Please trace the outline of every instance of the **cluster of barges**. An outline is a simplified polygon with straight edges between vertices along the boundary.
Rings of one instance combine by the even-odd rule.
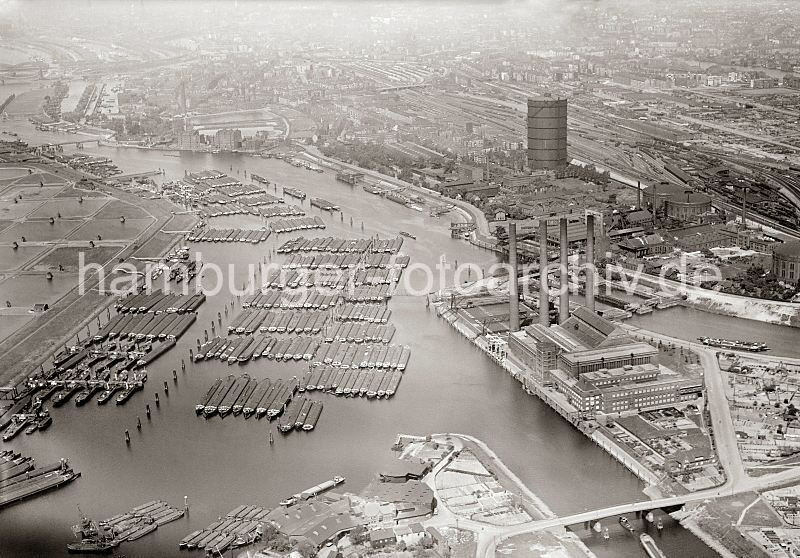
[[[217,378],[195,407],[196,414],[209,418],[217,414],[223,418],[229,414],[246,418],[253,416],[259,419],[263,417],[273,419],[281,415],[292,400],[299,387],[296,379],[286,380],[279,379],[275,380],[268,379],[256,380],[245,374],[241,376],[230,375],[226,378]]]
[[[61,486],[79,477],[80,473],[73,470],[65,459],[61,459],[58,463],[37,467],[33,459],[16,452],[5,450],[0,452],[0,509],[18,502],[38,495],[44,492]]]
[[[383,324],[353,321],[355,322],[343,322],[332,324],[327,328],[324,334],[324,338],[327,343],[341,342],[352,343],[372,342],[377,343],[389,343],[392,339],[395,333],[395,326],[391,324]]]
[[[305,211],[304,211],[296,205],[285,205],[262,207],[258,208],[258,215],[265,218],[302,216],[305,215]]]
[[[290,338],[268,337],[257,335],[227,338],[217,337],[199,347],[197,353],[192,356],[195,361],[217,359],[230,364],[239,363],[241,364],[261,358],[278,361],[303,360],[311,360],[320,346],[320,341],[318,337],[302,336]]]
[[[337,304],[343,298],[341,293],[332,293],[328,290],[310,289],[306,290],[293,293],[282,290],[269,290],[248,295],[241,300],[244,309],[263,309],[278,308],[286,310],[290,309],[325,310]]]
[[[732,340],[707,337],[701,337],[697,339],[704,345],[730,350],[735,350],[753,352],[762,352],[770,350],[766,343],[755,341],[748,341]]]
[[[241,229],[221,229],[207,228],[194,232],[187,236],[187,240],[193,242],[248,242],[255,244],[266,241],[269,237],[270,233],[268,229],[255,230]]]
[[[126,513],[114,516],[99,524],[110,531],[114,539],[120,542],[136,540],[154,531],[161,526],[176,520],[184,516],[185,510],[176,508],[163,501],[152,501],[134,508]]]
[[[305,200],[307,196],[305,192],[296,188],[290,187],[283,187],[282,192],[287,195],[301,200]]]
[[[310,201],[311,205],[320,209],[327,211],[339,211],[339,206],[329,201],[322,198],[316,197],[312,197]]]
[[[308,252],[355,253],[361,254],[367,252],[393,254],[397,253],[402,246],[402,239],[398,237],[386,239],[369,238],[365,239],[351,239],[331,237],[308,238],[298,237],[284,242],[277,250],[277,253]]]
[[[189,550],[205,550],[210,556],[221,556],[227,549],[236,548],[256,542],[261,538],[266,517],[271,510],[259,507],[242,505],[231,511],[224,517],[202,529],[194,531],[183,538],[179,543],[179,548]]]
[[[401,370],[379,369],[354,369],[340,368],[333,366],[323,366],[306,373],[300,381],[300,391],[312,391],[317,390],[339,396],[378,398],[389,398],[395,394],[403,375]]]
[[[328,313],[318,310],[306,311],[288,311],[284,312],[264,310],[251,310],[245,309],[235,317],[228,327],[228,334],[250,334],[255,332],[268,333],[305,333],[317,334],[321,331],[328,319]]]
[[[354,343],[335,341],[322,345],[312,362],[312,366],[327,365],[349,369],[369,369],[376,368],[405,370],[410,358],[410,350],[407,346],[395,345],[387,345],[380,343],[369,345],[361,345]]]
[[[89,554],[103,554],[112,552],[114,548],[127,541],[134,541],[151,533],[161,526],[183,517],[185,510],[177,509],[162,501],[152,501],[134,508],[125,514],[117,515],[98,524],[82,515],[80,524],[73,526],[73,533],[79,538],[78,542],[67,544],[68,553]]]
[[[326,225],[323,220],[316,216],[312,217],[300,217],[288,219],[281,219],[276,221],[270,222],[269,226],[271,231],[277,234],[293,232],[300,230],[317,229],[325,229]]]
[[[285,434],[295,431],[309,431],[315,428],[321,414],[323,406],[322,402],[312,400],[305,398],[295,398],[286,407],[282,415],[278,421],[278,427],[281,432]]]
[[[384,254],[357,254],[353,253],[341,254],[298,254],[288,257],[281,266],[286,269],[297,269],[306,268],[314,270],[319,269],[334,269],[373,268],[397,268],[402,269],[408,266],[410,258],[404,255],[391,256]]]

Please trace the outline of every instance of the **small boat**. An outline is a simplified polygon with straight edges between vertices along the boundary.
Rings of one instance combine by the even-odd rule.
[[[297,497],[293,496],[292,496],[280,502],[280,505],[285,507],[289,507],[297,503],[298,499]]]
[[[416,236],[408,232],[404,231],[399,231],[399,235],[415,240],[418,238]]]
[[[663,530],[664,526],[662,521],[660,517],[657,521],[657,528],[659,531]]]
[[[634,530],[633,526],[630,523],[626,516],[620,516],[619,518],[619,522],[622,527],[632,533]]]
[[[45,411],[44,416],[40,415],[39,419],[37,421],[37,429],[40,431],[46,430],[52,423],[52,418],[49,413]]]
[[[97,405],[105,405],[114,395],[118,391],[122,389],[122,385],[116,385],[105,390],[98,396],[97,401]]]

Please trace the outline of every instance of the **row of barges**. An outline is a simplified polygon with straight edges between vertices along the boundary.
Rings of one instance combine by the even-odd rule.
[[[194,312],[182,314],[173,313],[155,314],[150,313],[144,314],[122,314],[115,316],[92,337],[95,342],[122,337],[139,340],[148,340],[165,339],[174,340],[180,338],[196,320],[198,315]]]
[[[394,325],[390,324],[383,324],[360,322],[342,322],[333,324],[328,327],[324,335],[324,340],[328,343],[339,341],[345,343],[389,343],[392,339],[396,330]]]
[[[387,323],[391,315],[391,311],[388,307],[371,304],[360,304],[346,303],[337,307],[336,315],[336,319],[340,321],[364,321],[372,323]]]
[[[79,472],[73,470],[65,459],[61,459],[58,463],[37,467],[33,459],[10,450],[2,450],[0,454],[0,509],[18,502],[35,496],[68,483],[80,476]]]
[[[311,205],[320,209],[327,211],[339,211],[339,206],[329,201],[319,197],[312,197],[310,201]]]
[[[299,430],[309,431],[315,428],[321,414],[323,406],[322,402],[316,401],[305,398],[295,398],[287,405],[283,414],[278,421],[278,427],[281,432],[285,434],[295,430]]]
[[[308,372],[301,378],[299,391],[312,391],[317,390],[337,395],[342,396],[377,398],[390,397],[395,394],[403,375],[400,370],[373,369],[345,369],[332,366],[322,366]]]
[[[361,268],[405,268],[410,261],[409,256],[393,254],[334,253],[322,253],[314,254],[294,253],[282,263],[281,267],[293,269],[300,268],[319,269],[317,268],[338,269]]]
[[[196,414],[201,414],[207,418],[217,414],[223,418],[230,413],[234,416],[241,414],[246,418],[254,415],[258,418],[267,417],[272,419],[282,414],[287,405],[292,401],[294,395],[298,388],[297,380],[273,380],[267,379],[259,380],[253,379],[246,375],[238,376],[230,375],[226,378],[218,378],[211,386],[195,407]]]
[[[287,311],[283,312],[275,310],[257,309],[244,309],[231,322],[228,326],[228,334],[251,334],[256,332],[267,333],[295,333],[318,334],[327,322],[328,316],[326,312],[318,310],[304,311]]]
[[[222,555],[230,548],[237,548],[260,540],[265,519],[271,510],[259,507],[242,505],[203,529],[196,530],[184,537],[179,543],[179,548],[189,550],[205,550],[209,555],[218,556]]]
[[[256,335],[230,338],[215,338],[200,347],[194,357],[194,361],[218,359],[229,364],[237,363],[243,363],[261,358],[278,361],[301,360],[311,360],[319,348],[321,342],[317,337],[303,336],[288,338],[281,338]]]
[[[398,252],[402,246],[402,239],[398,237],[385,239],[372,238],[360,239],[350,239],[334,237],[328,237],[306,238],[301,236],[287,241],[277,248],[277,253],[308,252],[355,253],[363,253],[368,252],[393,254]]]
[[[312,359],[312,366],[328,365],[345,368],[388,368],[404,371],[410,358],[410,347],[399,345],[386,345],[381,343],[370,345],[360,345],[337,341],[323,344]]]
[[[186,240],[194,242],[249,242],[254,244],[266,241],[270,235],[270,231],[266,229],[260,230],[234,229],[220,229],[208,228],[188,236]]]
[[[188,312],[195,312],[205,302],[206,298],[204,294],[200,293],[190,296],[173,293],[166,293],[160,290],[144,291],[119,298],[115,305],[117,311],[123,313],[142,313],[146,312],[157,313],[165,312],[182,314]]]
[[[301,200],[305,200],[307,196],[305,192],[296,188],[290,187],[283,187],[282,189],[283,193],[287,195]]]
[[[242,308],[257,309],[269,309],[274,308],[287,309],[318,309],[325,310],[336,305],[342,299],[342,294],[338,292],[331,294],[328,290],[310,289],[304,292],[294,293],[273,290],[265,292],[260,292],[245,296],[242,300]]]
[[[323,220],[316,216],[311,217],[301,217],[280,219],[269,223],[269,227],[272,232],[278,234],[293,232],[300,230],[317,229],[325,229],[326,225]]]

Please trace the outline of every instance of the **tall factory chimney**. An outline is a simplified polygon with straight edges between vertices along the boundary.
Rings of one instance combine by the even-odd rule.
[[[539,301],[539,313],[540,325],[549,326],[549,308],[547,272],[548,259],[547,246],[547,220],[542,216],[539,223],[539,235],[540,253],[539,260],[540,278]]]
[[[745,187],[743,189],[742,212],[742,229],[747,230],[746,214],[747,208],[747,195],[749,188]]]
[[[559,323],[563,323],[568,319],[570,314],[569,307],[569,279],[567,266],[568,264],[568,244],[567,221],[567,217],[561,217],[559,221],[560,233],[559,239],[560,255],[560,287],[559,310]]]
[[[587,213],[586,220],[586,227],[587,242],[586,251],[586,264],[593,266],[587,270],[585,277],[585,287],[586,305],[591,312],[595,312],[595,275],[593,267],[595,261],[594,254],[594,215]]]
[[[510,315],[509,326],[511,333],[520,330],[519,309],[518,276],[517,241],[516,234],[516,223],[509,223],[509,261],[511,265],[511,271],[509,279],[509,288],[510,304],[509,309]]]
[[[637,209],[641,210],[642,206],[641,181],[637,181]]]
[[[527,118],[527,156],[529,169],[557,169],[567,165],[567,100],[548,97],[540,97],[533,99],[528,99],[527,104],[528,109]]]

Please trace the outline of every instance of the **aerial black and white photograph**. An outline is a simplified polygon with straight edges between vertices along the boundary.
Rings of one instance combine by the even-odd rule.
[[[0,0],[0,558],[44,558],[102,554],[124,558],[800,558],[800,0]]]

